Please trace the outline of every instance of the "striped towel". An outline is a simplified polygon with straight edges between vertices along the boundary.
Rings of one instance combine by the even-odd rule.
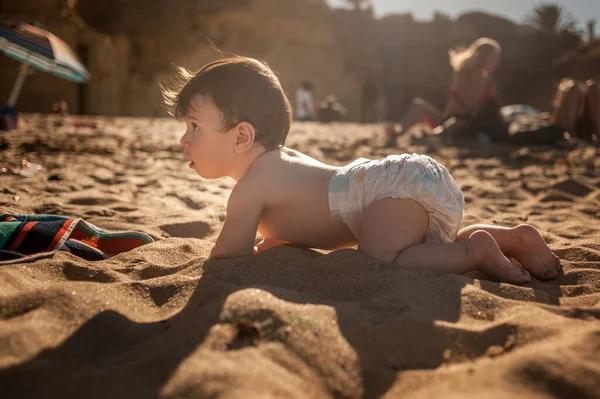
[[[80,218],[72,218],[54,215],[21,215],[5,213],[0,211],[0,265],[27,261],[50,256],[61,249],[88,260],[100,260],[108,258],[119,253],[125,252],[154,241],[151,237],[144,233],[131,231],[125,232],[108,232]]]

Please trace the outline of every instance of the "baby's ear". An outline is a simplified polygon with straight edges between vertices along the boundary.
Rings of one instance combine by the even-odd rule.
[[[253,147],[255,140],[255,130],[252,124],[243,121],[238,124],[235,128],[235,149],[238,154],[241,154],[247,151]]]

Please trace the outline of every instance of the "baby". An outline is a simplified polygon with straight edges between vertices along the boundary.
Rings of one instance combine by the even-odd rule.
[[[267,65],[253,58],[233,57],[211,62],[194,74],[181,70],[178,85],[171,89],[163,89],[166,104],[174,116],[186,122],[186,130],[180,142],[190,166],[203,178],[213,179],[228,175],[237,181],[228,201],[226,221],[211,254],[212,258],[226,258],[250,255],[285,242],[305,248],[336,249],[358,245],[358,251],[376,259],[409,267],[418,267],[461,274],[476,269],[499,281],[518,284],[528,282],[532,276],[544,280],[555,278],[560,270],[560,262],[533,227],[524,224],[511,228],[488,225],[472,225],[459,230],[463,213],[463,194],[447,169],[430,157],[416,154],[391,155],[381,160],[359,159],[344,167],[331,166],[284,146],[293,112],[278,79]],[[255,246],[257,231],[265,238]],[[507,257],[515,258],[522,267],[511,262]]]

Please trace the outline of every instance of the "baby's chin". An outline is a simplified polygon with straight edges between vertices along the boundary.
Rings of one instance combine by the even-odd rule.
[[[221,177],[223,177],[223,175],[213,173],[209,173],[205,171],[201,170],[198,169],[197,165],[192,162],[191,162],[189,166],[192,169],[197,173],[199,177],[210,180],[217,179]]]
[[[198,168],[197,164],[195,162],[191,161],[188,165],[188,167],[196,172],[199,176],[204,178],[203,174]]]

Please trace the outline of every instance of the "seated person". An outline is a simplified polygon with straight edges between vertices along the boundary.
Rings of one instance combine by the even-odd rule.
[[[496,137],[494,141],[506,142],[525,145],[530,144],[541,144],[552,145],[565,138],[565,133],[569,133],[570,137],[592,141],[597,140],[600,129],[600,89],[594,81],[590,80],[585,84],[565,77],[559,84],[552,105],[553,110],[549,113],[542,113],[529,106],[519,105],[510,105],[501,108],[501,112],[508,127],[509,135],[502,137]]]
[[[326,99],[319,104],[318,115],[318,120],[323,123],[341,121],[344,117],[347,111],[337,100],[336,95],[328,95]]]
[[[299,121],[313,121],[315,108],[314,100],[313,87],[312,83],[308,81],[303,81],[296,92],[295,115],[295,119]]]
[[[586,90],[582,115],[577,124],[575,134],[574,132],[575,137],[581,138],[586,140],[595,141],[597,144],[600,140],[600,86],[593,80],[588,80],[585,84]]]
[[[68,116],[69,114],[68,107],[68,103],[65,101],[56,101],[52,106],[51,113],[54,114],[62,116]]]
[[[388,138],[388,143],[393,145],[396,137],[402,134],[418,123],[424,122],[432,128],[438,126],[451,117],[455,117],[459,122],[452,125],[452,133],[458,135],[460,131],[470,127],[472,121],[485,118],[488,124],[501,121],[498,104],[495,100],[496,90],[492,77],[500,59],[501,47],[496,41],[488,38],[480,38],[464,50],[449,50],[450,64],[454,71],[451,83],[450,95],[446,109],[442,112],[426,101],[420,98],[415,98],[402,118],[400,131],[396,132],[389,123],[386,127],[386,134]]]

